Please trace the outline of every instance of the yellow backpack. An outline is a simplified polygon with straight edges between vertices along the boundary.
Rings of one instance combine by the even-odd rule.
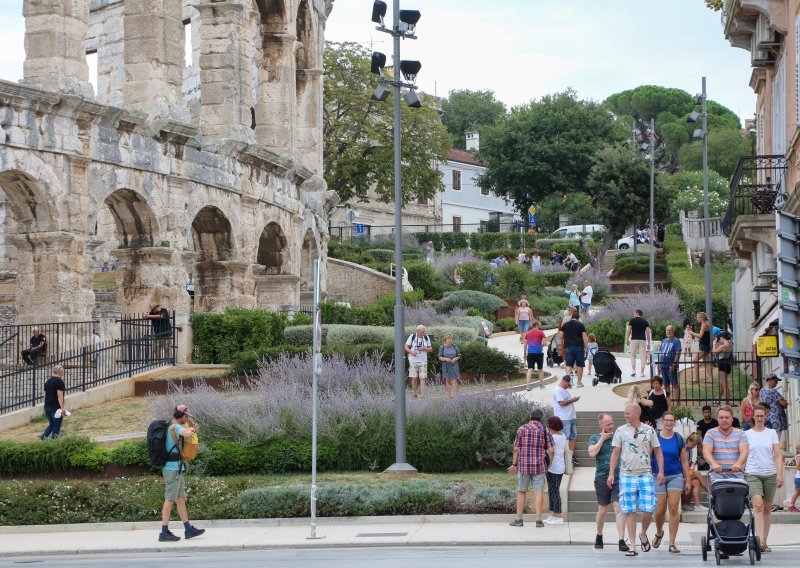
[[[173,427],[170,430],[172,438],[178,449],[181,457],[181,460],[185,462],[193,461],[197,457],[199,446],[199,438],[196,432],[189,437],[183,437],[183,444],[179,442],[178,436]],[[196,426],[194,423],[190,422],[190,426]]]

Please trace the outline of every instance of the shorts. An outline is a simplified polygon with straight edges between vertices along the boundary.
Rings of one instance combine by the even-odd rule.
[[[746,473],[745,478],[749,487],[749,493],[751,497],[758,496],[762,496],[764,500],[771,501],[774,499],[777,488],[777,474],[763,476]]]
[[[665,493],[675,491],[680,492],[684,492],[684,485],[685,481],[682,473],[681,473],[669,476],[665,476],[664,483],[663,485],[655,485],[654,490],[656,495],[667,494]]]
[[[660,366],[661,377],[662,377],[664,386],[674,385],[678,385],[678,378],[677,367],[673,372],[671,366]]]
[[[581,308],[582,312],[587,313],[589,312],[591,305],[592,304],[586,303],[581,303]]]
[[[606,478],[596,477],[594,481],[595,491],[598,505],[603,506],[609,506],[612,502],[619,503],[619,480],[615,480],[615,481],[611,488],[608,487]]]
[[[719,361],[718,364],[718,368],[719,372],[724,372],[722,373],[730,374],[732,369],[731,364],[730,362],[726,361]]]
[[[162,470],[165,483],[165,501],[175,501],[180,498],[186,498],[186,489],[185,474],[176,470]]]
[[[577,436],[576,419],[570,420],[562,420],[563,426],[562,432],[566,436],[567,440],[577,440]]]
[[[800,477],[795,477],[794,480],[794,484],[795,490],[800,492]]]
[[[527,369],[534,369],[538,366],[538,370],[543,370],[543,365],[544,353],[527,353]]]
[[[646,353],[646,340],[631,339],[630,344],[630,358],[633,364],[636,360],[640,351],[641,353],[641,359],[644,364]]]
[[[654,488],[654,481],[653,476],[648,474],[640,476],[620,476],[620,512],[624,514],[633,513],[637,512],[637,504],[640,512],[647,512],[651,513],[655,511],[656,500]]]
[[[570,346],[565,348],[565,365],[568,367],[572,367],[583,368],[585,363],[584,359],[585,355],[584,346]]]
[[[708,354],[711,352],[711,346],[707,344],[698,344],[698,348],[699,352],[703,353]]]
[[[521,333],[524,333],[528,331],[530,327],[530,320],[518,320],[518,327]]]
[[[410,363],[409,368],[409,377],[414,378],[427,379],[427,363]]]
[[[517,490],[519,492],[527,492],[532,485],[533,491],[544,491],[546,477],[545,473],[535,474],[527,474],[523,475],[518,473],[517,476],[518,481]]]

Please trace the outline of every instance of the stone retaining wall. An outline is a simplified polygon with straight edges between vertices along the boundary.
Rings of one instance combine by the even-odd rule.
[[[396,281],[394,277],[355,263],[337,259],[328,258],[326,289],[329,298],[339,301],[350,303],[353,307],[360,307],[373,302],[385,294],[395,292]]]

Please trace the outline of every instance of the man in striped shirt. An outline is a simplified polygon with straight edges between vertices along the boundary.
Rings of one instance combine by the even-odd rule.
[[[541,518],[543,509],[543,499],[545,484],[545,473],[547,469],[546,456],[552,464],[554,449],[554,441],[542,423],[543,413],[541,409],[536,408],[531,411],[530,421],[519,428],[514,441],[512,464],[508,469],[509,474],[517,473],[517,481],[516,518],[509,525],[523,527],[523,515],[526,503],[526,495],[529,488],[533,484],[536,514],[536,527],[545,527]]]
[[[744,467],[748,454],[748,443],[743,431],[733,428],[733,416],[731,407],[727,405],[721,405],[717,411],[718,427],[710,429],[706,434],[703,441],[703,455],[710,467],[709,478],[712,481],[723,479],[744,479]]]

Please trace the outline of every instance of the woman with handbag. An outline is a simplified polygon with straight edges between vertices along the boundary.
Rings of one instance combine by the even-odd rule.
[[[718,335],[714,342],[713,354],[718,367],[719,375],[719,399],[713,402],[714,405],[727,404],[729,395],[728,384],[728,378],[732,370],[733,346],[730,335],[726,330]]]

